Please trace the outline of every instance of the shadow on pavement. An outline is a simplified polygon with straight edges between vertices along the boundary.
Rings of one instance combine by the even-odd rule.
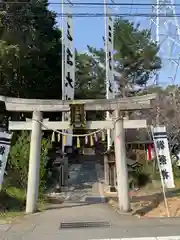
[[[93,205],[97,204],[106,203],[107,201],[107,199],[99,196],[94,197],[96,196],[90,197],[92,196],[89,196],[85,198],[84,201],[79,201],[67,202],[69,201],[59,204],[53,204],[45,208],[45,210],[58,209],[70,208],[77,207],[85,206],[89,205]]]
[[[83,202],[79,203],[81,202],[75,202],[77,203],[67,204],[64,205],[64,204],[59,205],[61,204],[57,205],[53,205],[46,208],[44,209],[46,210],[61,209],[72,208],[77,207],[75,208],[79,207],[91,205],[95,204],[99,204],[97,203],[81,203]]]
[[[87,203],[94,204],[103,203],[107,202],[107,199],[103,197],[99,196],[95,197],[95,196],[91,197],[86,197],[85,200]]]

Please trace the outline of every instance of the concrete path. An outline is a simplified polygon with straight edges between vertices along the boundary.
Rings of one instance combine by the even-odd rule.
[[[101,184],[97,181],[100,177],[101,167],[92,162],[87,162],[82,165],[75,167],[74,172],[71,179],[72,187],[64,204],[62,205],[55,205],[50,209],[42,213],[26,216],[9,225],[8,224],[0,225],[0,239],[17,240],[28,240],[32,239],[55,240],[72,240],[76,239],[80,240],[101,239],[115,239],[138,237],[151,237],[180,235],[180,219],[152,219],[150,220],[140,219],[130,216],[121,216],[104,203],[101,191]],[[68,228],[61,228],[61,226],[66,226],[65,223],[78,223],[83,223],[88,222],[92,224],[96,224],[94,228],[90,227]],[[98,227],[99,223],[104,224],[104,226]],[[153,240],[155,239],[149,238],[149,240]]]

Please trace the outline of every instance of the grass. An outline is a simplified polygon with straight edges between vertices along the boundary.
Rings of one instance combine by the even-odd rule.
[[[26,196],[25,191],[22,190],[15,187],[9,187],[7,188],[3,188],[1,192],[0,193],[0,219],[14,218],[14,217],[23,215],[24,214],[25,206],[25,202],[26,202],[25,198]]]
[[[0,193],[0,219],[9,220],[10,220],[16,217],[21,216],[25,214],[26,196],[26,192],[22,189],[15,187],[6,187],[8,188],[4,188]],[[46,198],[42,195],[44,194],[40,194],[40,197],[38,203],[38,208],[39,210],[43,210],[45,207],[47,203]]]

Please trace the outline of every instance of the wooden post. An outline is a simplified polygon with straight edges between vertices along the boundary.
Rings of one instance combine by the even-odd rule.
[[[64,186],[67,187],[68,187],[68,182],[69,168],[68,157],[64,157]]]
[[[120,111],[115,109],[114,114],[116,119],[119,119],[115,121],[114,136],[115,156],[116,165],[117,177],[117,189],[118,195],[119,207],[120,211],[125,212],[131,211],[130,210],[129,192],[128,179],[128,174],[126,157],[125,140],[125,135],[123,125],[123,116],[121,119]]]
[[[108,161],[108,157],[106,153],[104,156],[104,174],[105,186],[109,186],[109,170]]]
[[[31,139],[30,151],[29,164],[28,183],[27,192],[26,211],[26,213],[32,213],[36,211],[37,209],[38,192],[39,188],[39,175],[40,165],[41,145],[41,135],[42,137],[41,130],[41,125],[40,121],[42,121],[42,113],[38,111],[34,111],[33,114],[32,128]]]
[[[116,169],[116,165],[115,163],[113,167],[114,173],[114,185],[117,190],[117,182]]]

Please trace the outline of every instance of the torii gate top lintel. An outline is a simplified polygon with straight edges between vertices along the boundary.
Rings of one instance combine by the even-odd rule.
[[[76,100],[69,100],[39,99],[35,99],[15,98],[3,96],[0,96],[0,101],[5,103],[6,110],[9,111],[14,111],[18,112],[19,111],[30,112],[34,111],[51,112],[62,112],[69,111],[69,105],[74,103],[79,104],[84,104],[84,109],[87,111],[97,110],[100,111],[105,111],[118,109],[122,111],[134,110],[147,109],[151,108],[150,103],[150,101],[156,98],[156,94],[148,94],[146,95],[126,98],[108,99],[98,99]]]

